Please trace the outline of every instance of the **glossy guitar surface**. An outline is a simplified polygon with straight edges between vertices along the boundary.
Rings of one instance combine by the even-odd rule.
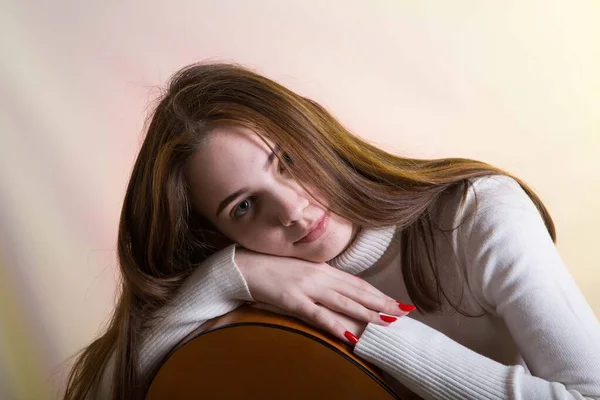
[[[147,396],[147,400],[168,399],[341,399],[365,399],[382,400],[405,399],[394,392],[384,380],[379,370],[353,354],[351,346],[295,318],[277,314],[247,306],[243,306],[221,317],[208,321],[193,332],[168,356],[151,383]]]

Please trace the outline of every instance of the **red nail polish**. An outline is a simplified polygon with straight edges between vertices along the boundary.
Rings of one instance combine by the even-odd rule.
[[[403,311],[408,312],[414,311],[417,308],[413,305],[411,305],[405,304],[399,301],[397,301],[398,304],[400,309]]]
[[[392,316],[380,315],[381,320],[385,321],[386,322],[393,322],[397,320],[397,318]]]
[[[347,339],[354,344],[356,344],[358,342],[358,338],[355,335],[348,331],[346,331],[345,334],[344,334]]]

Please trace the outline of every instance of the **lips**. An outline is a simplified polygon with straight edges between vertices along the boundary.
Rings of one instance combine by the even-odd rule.
[[[312,226],[312,227],[307,230],[303,235],[301,238],[296,241],[297,242],[303,239],[308,235],[322,222],[325,217],[325,214],[323,214]]]

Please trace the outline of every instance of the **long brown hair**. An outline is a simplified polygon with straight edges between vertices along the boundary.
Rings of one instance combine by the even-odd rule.
[[[118,235],[118,257],[122,278],[119,302],[106,332],[82,352],[69,375],[65,399],[81,399],[97,385],[101,371],[114,351],[116,359],[115,374],[111,378],[114,399],[142,399],[149,383],[139,370],[138,347],[145,328],[152,322],[149,316],[168,301],[182,282],[202,260],[231,243],[191,207],[184,171],[187,162],[207,139],[207,133],[217,125],[244,126],[278,144],[295,161],[287,169],[298,182],[319,182],[319,188],[330,203],[328,209],[364,228],[374,228],[395,225],[402,229],[403,247],[401,266],[410,298],[422,313],[440,309],[444,292],[438,280],[438,270],[431,252],[433,244],[424,240],[435,226],[428,212],[443,192],[458,187],[466,194],[470,179],[487,175],[507,175],[517,180],[536,205],[552,238],[556,239],[552,219],[539,198],[524,182],[502,170],[482,162],[464,158],[424,159],[405,158],[385,152],[354,135],[339,122],[322,106],[249,69],[236,64],[216,63],[197,63],[185,67],[173,75],[165,91],[161,94],[147,123],[147,133],[136,160],[127,189],[121,214]],[[433,270],[434,285],[428,277]]]

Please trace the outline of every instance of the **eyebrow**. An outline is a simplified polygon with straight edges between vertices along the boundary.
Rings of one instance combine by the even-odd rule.
[[[243,194],[249,191],[247,187],[244,187],[231,194],[224,199],[219,205],[216,212],[216,217],[218,218],[220,214],[230,203]],[[268,156],[264,166],[262,170],[267,171],[271,165],[275,157],[275,154],[279,152],[280,148],[278,144],[276,144],[273,149],[270,155]]]

